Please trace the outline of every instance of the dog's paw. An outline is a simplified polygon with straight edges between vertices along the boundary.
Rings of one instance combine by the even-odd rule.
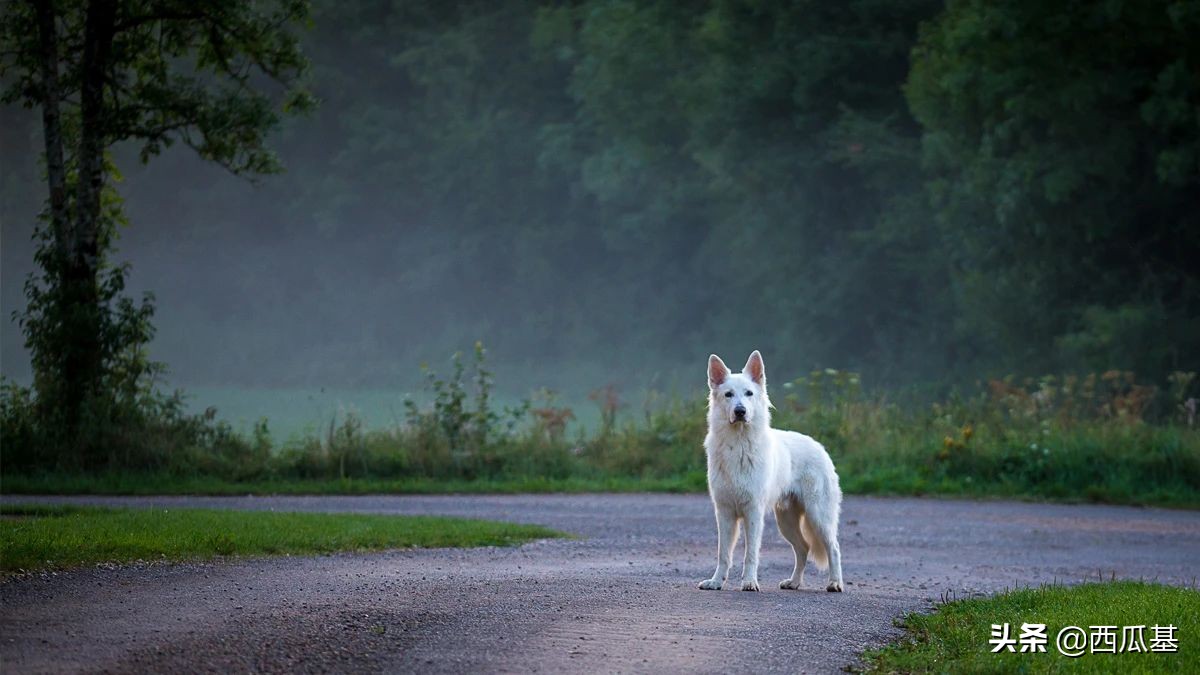
[[[741,590],[746,591],[750,591],[757,592],[760,590],[758,582],[754,580],[747,580],[743,581]]]
[[[698,588],[702,590],[721,590],[723,583],[715,579],[707,579],[698,583]]]
[[[841,581],[832,581],[827,587],[827,592],[843,592],[843,585]]]
[[[789,578],[784,580],[779,583],[779,588],[787,590],[797,590],[801,589],[803,584],[802,580],[797,580]]]

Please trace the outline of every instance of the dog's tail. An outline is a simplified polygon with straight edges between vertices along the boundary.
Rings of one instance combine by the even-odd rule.
[[[809,559],[813,561],[820,570],[826,570],[829,566],[829,554],[824,542],[824,538],[820,536],[815,532],[807,514],[801,516],[800,525],[803,537],[809,546],[809,551],[808,555]]]

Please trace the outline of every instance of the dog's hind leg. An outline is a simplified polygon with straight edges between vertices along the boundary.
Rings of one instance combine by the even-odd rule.
[[[818,563],[824,562],[828,565],[829,577],[828,592],[843,592],[843,582],[840,558],[840,548],[838,540],[836,522],[831,525],[817,518],[806,516],[801,526],[816,540],[812,542],[814,551],[822,555],[818,555]]]
[[[801,506],[794,500],[789,499],[785,502],[776,505],[774,511],[778,528],[783,537],[790,543],[794,551],[795,560],[794,569],[790,578],[784,580],[779,583],[779,589],[800,589],[803,584],[803,574],[807,559],[809,547],[800,530],[800,519],[803,514]]]
[[[841,565],[840,560],[840,546],[835,534],[826,539],[826,547],[829,552],[830,576],[830,582],[826,589],[831,592],[843,592],[843,582]]]

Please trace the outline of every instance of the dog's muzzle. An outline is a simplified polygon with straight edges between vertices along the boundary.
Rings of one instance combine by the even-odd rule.
[[[733,411],[735,421],[745,421],[747,412],[745,407],[738,405],[740,406],[735,407]]]

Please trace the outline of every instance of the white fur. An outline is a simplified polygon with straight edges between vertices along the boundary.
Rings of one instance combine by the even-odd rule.
[[[747,537],[741,590],[759,591],[757,574],[765,511],[773,507],[780,532],[794,549],[795,567],[791,577],[779,583],[781,589],[800,589],[806,560],[810,558],[821,568],[829,570],[828,592],[844,590],[837,534],[842,494],[835,468],[823,445],[803,434],[770,428],[770,404],[766,387],[765,368],[758,350],[752,353],[742,373],[732,374],[717,355],[710,356],[708,432],[704,443],[707,456],[709,490],[714,506],[718,531],[718,561],[713,577],[699,583],[699,589],[720,590],[728,575],[740,525],[744,525]],[[735,415],[738,406],[744,408],[744,419]]]

